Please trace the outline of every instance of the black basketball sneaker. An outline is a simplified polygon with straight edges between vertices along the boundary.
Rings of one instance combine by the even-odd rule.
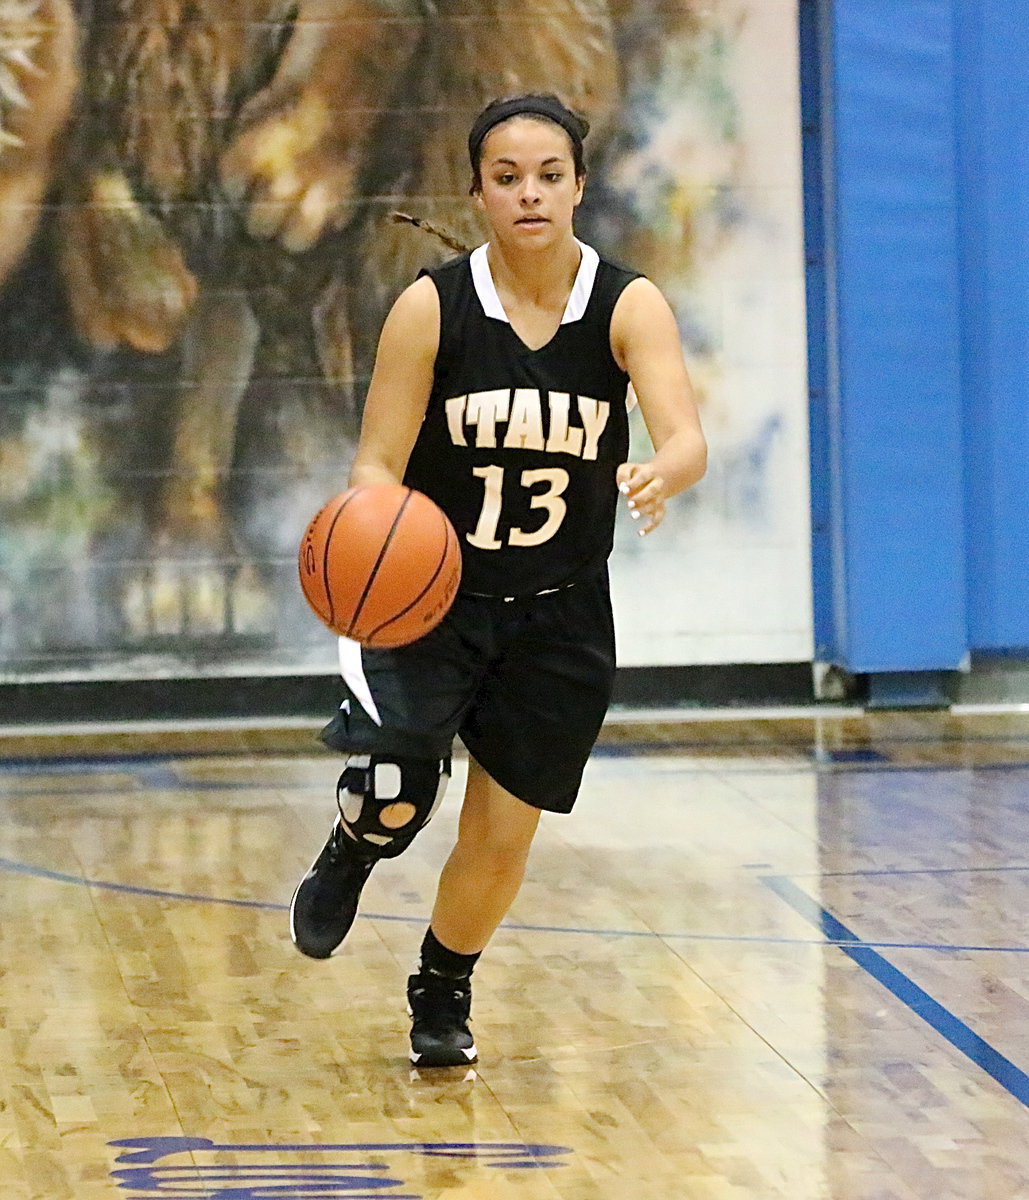
[[[356,917],[361,892],[375,861],[355,853],[352,840],[342,831],[341,818],[337,817],[325,846],[295,890],[290,907],[290,931],[293,942],[302,953],[312,958],[323,959],[330,957],[344,940]]]
[[[418,1067],[466,1066],[477,1061],[477,1051],[469,1028],[471,997],[471,987],[469,979],[450,979],[440,976],[420,973],[410,976],[408,982],[408,1002],[412,1019],[410,1060]]]

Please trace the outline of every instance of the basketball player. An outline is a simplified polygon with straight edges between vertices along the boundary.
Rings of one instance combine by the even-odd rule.
[[[477,1057],[469,1026],[472,968],[516,896],[541,812],[569,813],[610,699],[616,659],[607,571],[619,491],[645,535],[661,524],[668,498],[695,483],[705,471],[706,449],[672,311],[652,282],[612,265],[573,236],[573,214],[583,195],[585,122],[553,96],[532,94],[493,103],[476,118],[469,135],[473,199],[489,221],[489,243],[423,274],[399,297],[384,323],[350,484],[404,483],[431,496],[449,516],[462,543],[463,571],[460,593],[445,620],[423,639],[400,649],[367,649],[341,638],[340,654],[347,699],[322,736],[328,746],[350,754],[336,790],[339,810],[328,841],[292,897],[291,934],[299,950],[318,959],[333,954],[353,924],[362,886],[377,861],[400,854],[432,816],[449,780],[452,740],[459,735],[470,755],[457,843],[444,867],[418,970],[408,981],[412,1061],[421,1066],[465,1065]],[[631,381],[655,450],[647,462],[628,462],[627,393]]]

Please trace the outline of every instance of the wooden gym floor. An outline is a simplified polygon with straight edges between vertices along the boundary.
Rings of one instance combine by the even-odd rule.
[[[481,1062],[475,1070],[411,1073],[402,995],[455,824],[461,763],[444,810],[404,858],[377,867],[346,951],[326,964],[304,960],[289,944],[286,909],[294,883],[320,847],[331,819],[338,760],[316,747],[312,728],[31,731],[0,737],[0,885],[3,903],[0,1050],[0,1200],[301,1200],[507,1200],[1001,1200],[1029,1195],[1029,714],[859,714],[611,723],[572,817],[544,819],[523,894],[477,970],[474,1015]]]

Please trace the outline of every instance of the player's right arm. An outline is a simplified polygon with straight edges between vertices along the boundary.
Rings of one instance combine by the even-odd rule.
[[[360,438],[350,476],[350,485],[402,482],[409,458],[424,417],[433,382],[434,365],[440,338],[440,311],[438,293],[430,278],[423,276],[408,287],[398,298],[383,325],[364,411]]]

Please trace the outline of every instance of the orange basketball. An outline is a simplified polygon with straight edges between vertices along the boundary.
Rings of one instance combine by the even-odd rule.
[[[302,540],[299,553],[300,582],[306,600],[319,619],[333,631],[370,647],[392,647],[412,643],[439,624],[453,602],[461,577],[461,558],[457,535],[443,511],[425,495],[401,485],[373,484],[353,487],[330,500],[312,520]]]

